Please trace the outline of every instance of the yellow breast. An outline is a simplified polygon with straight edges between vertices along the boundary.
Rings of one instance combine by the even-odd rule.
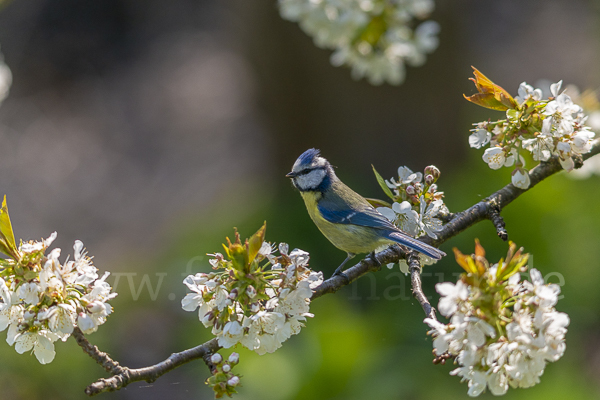
[[[309,214],[314,223],[326,238],[336,247],[344,251],[357,254],[370,252],[374,250],[382,244],[390,243],[390,241],[380,237],[376,233],[375,229],[349,224],[334,224],[324,219],[321,215],[318,209],[318,202],[322,195],[320,192],[300,192],[303,198]]]

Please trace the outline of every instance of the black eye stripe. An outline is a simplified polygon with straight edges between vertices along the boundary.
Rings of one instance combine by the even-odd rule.
[[[297,176],[304,175],[305,175],[313,171],[318,170],[325,170],[325,167],[316,167],[318,168],[306,169],[299,172],[297,172]]]

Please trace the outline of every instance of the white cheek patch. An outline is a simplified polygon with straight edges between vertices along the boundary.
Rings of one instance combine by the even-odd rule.
[[[327,172],[323,169],[316,169],[306,174],[300,175],[295,178],[295,182],[299,189],[304,190],[316,189],[322,182]]]

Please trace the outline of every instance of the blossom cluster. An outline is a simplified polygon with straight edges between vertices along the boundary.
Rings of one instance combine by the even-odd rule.
[[[392,200],[392,204],[382,200],[368,199],[377,210],[397,227],[410,235],[415,236],[427,235],[435,239],[437,237],[436,232],[442,229],[443,218],[450,214],[443,200],[444,192],[438,192],[438,188],[436,183],[440,176],[440,170],[431,165],[426,167],[424,173],[414,172],[407,167],[398,167],[398,181],[393,178],[385,181],[373,167],[377,181],[385,193]],[[437,261],[423,254],[419,254],[422,264],[431,265]],[[408,265],[405,260],[400,260],[400,270],[406,274],[408,270]],[[388,264],[388,268],[392,268],[393,264]]]
[[[214,367],[211,376],[206,380],[206,384],[210,386],[214,390],[216,398],[220,398],[226,395],[230,397],[237,392],[236,388],[240,383],[240,376],[233,373],[232,370],[234,366],[238,364],[239,360],[239,354],[234,352],[233,351],[226,362],[218,352],[211,355],[210,361]]]
[[[589,89],[582,92],[574,85],[568,85],[566,90],[575,103],[579,104],[588,116],[586,123],[594,132],[600,132],[600,100],[596,91],[589,90]],[[586,179],[594,175],[600,175],[600,156],[595,156],[586,160],[582,167],[574,170],[568,176],[575,179]],[[592,143],[592,147],[600,144],[600,138],[596,138]]]
[[[439,191],[436,183],[440,176],[440,171],[434,166],[426,167],[424,173],[419,172],[415,173],[404,165],[398,168],[398,182],[393,178],[385,181],[386,192],[393,201],[390,207],[378,207],[377,210],[409,235],[418,236],[425,234],[435,239],[437,237],[435,232],[441,230],[442,224],[440,217],[447,215],[449,211],[442,200],[444,193]]]
[[[433,10],[435,5],[433,0],[279,0],[280,13],[283,18],[298,23],[303,30],[314,39],[315,44],[320,47],[334,50],[330,62],[336,66],[346,65],[351,67],[352,75],[355,79],[366,77],[370,83],[377,85],[387,82],[396,85],[403,83],[405,76],[405,64],[412,66],[421,66],[425,61],[426,55],[434,51],[438,45],[439,25],[433,21],[424,21]]]
[[[60,339],[65,342],[76,326],[86,333],[92,333],[105,322],[112,309],[108,301],[117,295],[106,281],[108,272],[99,278],[97,269],[86,252],[81,241],[75,241],[73,259],[61,263],[59,259],[62,249],[56,248],[46,254],[47,250],[56,237],[56,232],[46,239],[38,242],[34,241],[23,242],[17,247],[14,240],[5,201],[0,214],[0,250],[11,258],[0,260],[0,332],[7,329],[7,341],[20,354],[32,350],[39,362],[43,364],[50,363],[55,357],[54,342]]]
[[[570,96],[561,91],[562,80],[550,86],[551,95],[547,100],[542,99],[542,91],[522,82],[518,90],[518,96],[513,97],[504,90],[475,69],[475,83],[479,93],[466,98],[470,101],[482,106],[496,110],[505,111],[506,118],[495,121],[485,121],[476,124],[469,138],[470,146],[478,149],[489,144],[482,157],[491,169],[514,166],[511,180],[513,185],[526,190],[530,185],[530,179],[523,154],[531,153],[534,161],[546,161],[555,155],[566,172],[574,169],[574,157],[587,153],[591,150],[595,134],[586,123],[587,117],[580,106],[574,103]]]
[[[12,74],[10,69],[4,61],[4,56],[0,52],[0,105],[4,99],[8,96],[9,90],[12,83]]]
[[[433,238],[437,237],[436,232],[443,228],[443,218],[450,214],[443,200],[444,193],[439,191],[436,183],[441,174],[438,168],[431,166],[426,167],[423,173],[419,172],[415,173],[407,167],[401,165],[398,169],[398,179],[384,180],[378,172],[374,169],[376,177],[381,187],[392,202],[369,199],[376,209],[400,229],[413,236],[427,235]],[[436,261],[425,255],[420,254],[422,264],[432,264]],[[409,271],[405,260],[400,260],[400,268],[405,274]]]
[[[483,248],[477,242],[475,255],[465,256],[455,249],[457,260],[467,271],[455,285],[449,282],[436,285],[436,290],[442,295],[438,307],[440,313],[451,320],[447,325],[430,318],[424,320],[433,329],[429,332],[434,338],[433,345],[438,356],[448,354],[454,356],[458,367],[450,373],[468,382],[468,395],[479,396],[487,387],[493,395],[503,395],[510,387],[528,388],[538,383],[547,363],[557,361],[565,352],[565,336],[569,322],[568,315],[554,309],[561,289],[557,284],[545,284],[540,272],[534,268],[529,271],[531,282],[521,279],[519,271],[524,271],[528,255],[519,250],[515,252],[516,247],[512,242],[507,259],[490,266],[484,256]]]
[[[225,246],[226,256],[219,253],[213,254],[210,262],[215,271],[210,273],[199,273],[185,277],[184,284],[193,292],[186,295],[182,302],[182,308],[187,311],[199,310],[199,318],[205,327],[211,327],[221,347],[228,348],[240,343],[247,348],[261,354],[274,352],[291,336],[299,333],[307,317],[313,317],[309,312],[309,307],[312,290],[324,281],[322,273],[313,271],[308,267],[309,256],[307,252],[297,249],[289,251],[289,246],[283,242],[279,246],[279,256],[275,255],[272,246],[264,241],[265,225],[242,245],[238,232],[236,232],[236,241]]]

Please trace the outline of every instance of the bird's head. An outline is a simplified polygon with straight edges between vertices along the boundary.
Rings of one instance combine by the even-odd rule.
[[[327,177],[331,177],[333,175],[333,171],[329,162],[324,158],[320,156],[320,151],[314,148],[306,151],[298,157],[292,168],[292,171],[285,176],[291,178],[295,187],[301,191],[311,191],[322,190],[324,182]]]

